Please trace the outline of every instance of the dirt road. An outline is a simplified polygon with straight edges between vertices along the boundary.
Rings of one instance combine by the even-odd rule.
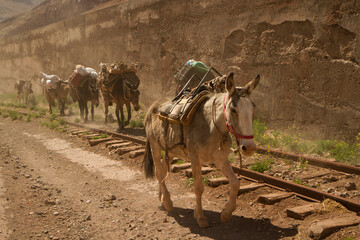
[[[211,227],[207,229],[200,229],[193,217],[194,197],[192,189],[184,184],[184,178],[179,174],[170,174],[167,181],[175,207],[173,212],[169,214],[160,206],[157,195],[158,184],[153,180],[146,180],[140,168],[141,158],[135,159],[120,158],[119,156],[110,155],[104,146],[90,147],[85,141],[61,132],[48,130],[34,121],[29,123],[0,118],[0,239],[195,239],[289,239],[298,238],[297,221],[287,221],[282,205],[261,206],[254,203],[255,197],[251,194],[239,198],[237,209],[229,222],[220,224],[220,211],[227,197],[227,186],[222,186],[216,189],[206,187],[203,202],[205,213],[209,220]],[[292,205],[292,200],[290,199],[283,204]]]

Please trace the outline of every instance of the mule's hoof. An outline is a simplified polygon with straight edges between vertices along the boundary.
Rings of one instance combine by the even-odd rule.
[[[124,124],[126,127],[129,123],[129,121],[126,121]]]
[[[162,200],[162,203],[163,207],[167,210],[165,211],[171,212],[173,209],[173,204],[171,200],[167,201]]]
[[[203,216],[204,217],[199,217],[197,220],[197,222],[200,228],[208,228],[209,226],[209,224],[207,218]]]
[[[221,222],[226,222],[227,221],[231,218],[232,214],[231,213],[229,214],[224,213],[224,211],[222,211],[220,218]]]

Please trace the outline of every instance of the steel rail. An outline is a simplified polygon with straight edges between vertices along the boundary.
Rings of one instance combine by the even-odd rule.
[[[265,148],[258,146],[256,150],[257,153],[264,154],[268,154],[272,155],[276,157],[289,159],[297,161],[305,160],[306,161],[311,165],[320,167],[324,168],[328,168],[339,171],[351,174],[355,174],[360,175],[360,167],[358,167],[341,163],[330,161],[332,160],[320,159],[312,157],[304,156],[292,153],[285,152],[277,150]]]
[[[306,196],[316,200],[322,201],[328,198],[336,201],[340,203],[350,210],[355,212],[360,213],[360,203],[355,201],[338,196],[334,195],[324,192],[308,187],[298,184],[287,181],[271,176],[240,167],[234,166],[233,167],[234,172],[246,177],[267,183],[274,186],[281,188],[285,190],[293,192],[302,196]]]

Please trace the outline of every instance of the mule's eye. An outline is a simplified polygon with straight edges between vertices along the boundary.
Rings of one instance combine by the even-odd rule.
[[[233,113],[237,113],[236,109],[235,108],[231,108],[231,112]]]

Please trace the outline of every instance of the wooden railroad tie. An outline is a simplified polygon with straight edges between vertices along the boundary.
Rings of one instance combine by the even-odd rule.
[[[144,154],[145,153],[145,149],[141,149],[133,151],[132,150],[129,154],[130,159],[131,158],[135,158],[136,157]]]
[[[202,174],[206,174],[214,170],[212,169],[214,168],[208,167],[202,167],[201,172]],[[192,171],[192,169],[186,169],[185,172],[186,176],[190,178],[191,177],[193,176]]]
[[[117,153],[120,155],[122,155],[132,151],[138,150],[144,147],[139,145],[138,146],[134,146],[125,148],[121,148],[117,149]]]
[[[181,170],[187,169],[191,167],[191,163],[184,163],[180,164],[176,164],[172,165],[170,169],[171,171],[171,172],[175,173],[180,171]]]
[[[287,216],[290,217],[297,219],[302,220],[306,217],[313,213],[317,210],[321,208],[322,205],[319,203],[312,203],[314,204],[310,204],[286,209]]]
[[[246,192],[252,191],[265,186],[265,184],[259,183],[252,183],[247,185],[241,186],[240,187],[238,193],[238,195],[242,194]]]
[[[89,142],[90,146],[94,146],[100,143],[101,143],[112,140],[114,139],[112,137],[108,137],[108,138],[92,139],[89,140]]]
[[[121,140],[112,140],[110,141],[109,141],[105,143],[106,147],[110,146],[109,145],[122,143],[125,141]]]
[[[314,239],[322,239],[329,235],[335,231],[345,227],[357,225],[360,223],[360,217],[358,216],[348,216],[350,217],[345,217],[332,219],[328,219],[312,223],[310,226],[308,233],[309,236]]]
[[[277,193],[273,193],[269,194],[261,195],[258,197],[257,201],[261,203],[271,205],[284,199],[291,197],[293,194],[294,193],[283,192],[279,192]]]
[[[129,146],[133,144],[134,143],[128,142],[124,142],[120,143],[117,143],[106,146],[111,150],[115,149]]]

